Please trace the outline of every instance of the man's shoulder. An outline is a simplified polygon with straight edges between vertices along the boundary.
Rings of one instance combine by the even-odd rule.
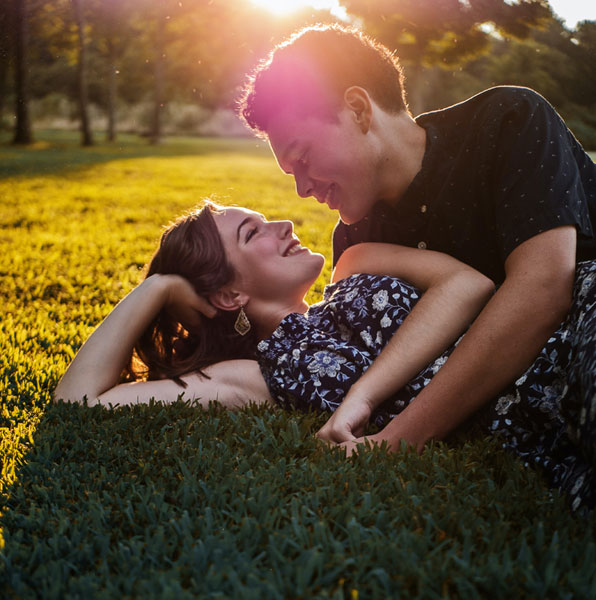
[[[501,85],[486,89],[471,97],[463,102],[478,102],[478,103],[499,101],[506,102],[530,102],[528,103],[544,102],[544,98],[539,93],[532,89],[524,86]]]
[[[453,105],[440,109],[424,113],[415,118],[418,124],[423,125],[431,122],[444,121],[461,121],[469,123],[476,118],[497,118],[512,111],[519,112],[532,112],[536,106],[549,103],[539,94],[530,88],[518,86],[497,86],[484,90],[469,98]]]

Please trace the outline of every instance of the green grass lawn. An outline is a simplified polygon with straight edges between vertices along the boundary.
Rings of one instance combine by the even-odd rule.
[[[313,438],[322,418],[254,407],[230,414],[214,404],[207,411],[183,402],[111,410],[64,404],[48,405],[52,391],[78,347],[121,297],[136,285],[165,224],[207,197],[260,210],[269,218],[293,218],[301,240],[329,257],[333,215],[315,202],[295,197],[292,179],[280,172],[265,146],[250,140],[173,139],[156,148],[129,136],[115,144],[80,150],[77,135],[47,132],[32,148],[18,149],[0,144],[0,417],[1,505],[0,598],[338,598],[440,597],[585,598],[596,596],[596,518],[572,518],[563,499],[546,489],[540,476],[501,450],[496,440],[482,439],[459,445],[437,444],[419,456],[407,452],[389,456],[375,450],[347,460],[338,452],[321,448]],[[330,271],[328,266],[308,299],[317,301]]]

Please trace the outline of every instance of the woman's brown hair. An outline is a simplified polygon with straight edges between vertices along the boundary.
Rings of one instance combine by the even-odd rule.
[[[134,349],[136,356],[143,364],[133,358],[127,371],[134,377],[146,376],[150,379],[173,379],[184,386],[180,377],[185,374],[202,370],[212,364],[225,360],[253,357],[256,340],[251,332],[241,337],[234,328],[237,311],[219,311],[213,319],[203,318],[198,333],[188,331],[163,309],[137,341]],[[234,270],[227,257],[213,215],[222,209],[216,205],[208,202],[204,207],[178,220],[165,231],[161,238],[159,247],[148,266],[146,277],[156,274],[177,274],[188,280],[198,294],[206,298],[233,280]]]

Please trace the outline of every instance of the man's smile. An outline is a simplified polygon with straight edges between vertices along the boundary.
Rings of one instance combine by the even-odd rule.
[[[337,209],[338,203],[335,198],[335,184],[331,184],[327,190],[323,198],[318,202],[326,203],[331,210]]]

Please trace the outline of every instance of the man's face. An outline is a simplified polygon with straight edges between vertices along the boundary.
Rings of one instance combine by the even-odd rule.
[[[350,108],[342,108],[334,120],[317,117],[296,117],[287,112],[271,117],[267,131],[271,147],[282,170],[294,176],[298,195],[305,197],[313,196],[321,203],[325,203],[333,210],[338,210],[343,222],[353,224],[365,217],[379,198],[375,153],[368,133],[362,132]]]

